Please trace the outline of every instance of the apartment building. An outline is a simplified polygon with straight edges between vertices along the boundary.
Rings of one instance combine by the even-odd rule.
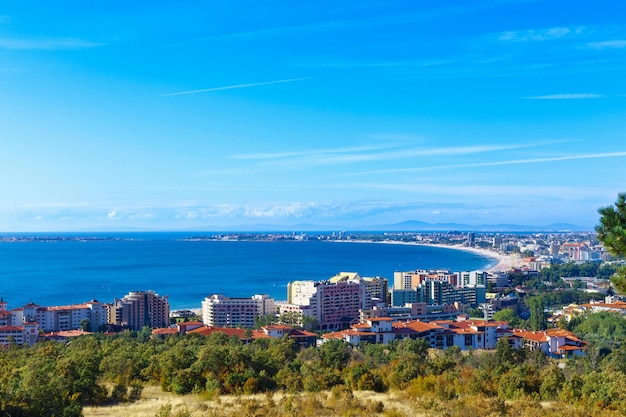
[[[37,308],[35,321],[39,323],[41,330],[45,332],[54,332],[81,329],[91,331],[97,331],[100,326],[106,325],[108,314],[106,305],[95,300],[86,303],[75,305],[61,306],[41,307]]]
[[[4,346],[12,344],[33,346],[37,341],[39,333],[39,324],[34,321],[21,321],[23,316],[23,309],[20,309],[18,314],[7,309],[7,304],[4,300],[0,298],[0,346]],[[30,311],[27,308],[27,315]]]
[[[435,279],[427,279],[412,289],[393,289],[391,292],[391,306],[400,307],[410,303],[425,303],[428,305],[447,305],[457,303],[465,304],[475,308],[481,303],[484,303],[486,298],[486,287],[483,285],[463,286],[455,286],[446,281]]]
[[[449,270],[416,270],[412,271],[403,272],[399,271],[394,272],[394,282],[393,289],[412,289],[418,286],[427,280],[438,280],[447,282],[454,286],[458,284],[458,274],[454,273]]]
[[[108,322],[126,327],[132,330],[139,330],[146,326],[156,328],[169,327],[169,302],[167,296],[160,296],[153,291],[134,291],[119,299],[115,299],[114,303],[109,307],[108,316]]]
[[[522,346],[527,347],[530,351],[538,350],[549,356],[556,358],[563,358],[571,356],[578,356],[583,355],[587,347],[586,343],[577,337],[573,332],[567,330],[556,328],[540,331],[515,331],[512,338],[517,339],[517,346]]]
[[[233,298],[227,297],[221,294],[215,294],[205,298],[202,304],[202,316],[204,324],[208,326],[223,327],[235,327],[239,326],[249,328],[253,328],[257,317],[269,314],[275,314],[276,310],[274,300],[267,295],[255,295],[250,298]]]
[[[328,280],[322,281],[295,281],[288,284],[288,304],[306,306],[311,306],[321,330],[328,330],[346,328],[353,320],[358,319],[360,309],[371,309],[371,295],[367,290],[367,285],[357,272],[341,272]]]
[[[445,349],[454,346],[462,350],[477,349],[495,349],[498,339],[502,337],[511,337],[512,333],[506,322],[499,322],[475,320],[461,321],[436,321],[432,322],[412,321],[400,322],[390,318],[368,318],[357,324],[353,324],[349,329],[322,335],[322,341],[334,339],[340,339],[357,346],[363,343],[377,343],[386,344],[394,340],[411,339],[422,339],[427,341],[431,348]]]
[[[379,300],[385,303],[387,302],[388,286],[388,279],[381,277],[362,277],[365,284],[367,292],[372,300]]]

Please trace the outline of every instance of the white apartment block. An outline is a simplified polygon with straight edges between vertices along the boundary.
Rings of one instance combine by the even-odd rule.
[[[169,314],[170,310],[168,296],[160,296],[152,290],[147,291],[131,291],[121,299],[115,299],[114,305],[110,307],[108,313],[108,322],[114,324],[125,326],[132,330],[140,330],[146,326],[154,328],[161,328],[169,326]]]
[[[100,326],[107,324],[107,309],[105,305],[95,300],[83,304],[63,306],[39,307],[36,312],[36,320],[40,325],[41,330],[45,332],[51,332],[81,329],[87,323],[87,331],[97,331]]]
[[[341,272],[335,276],[326,281],[295,281],[288,284],[288,303],[293,305],[310,306],[313,311],[321,329],[337,329],[347,327],[351,321],[358,318],[360,309],[371,309],[371,296],[367,289],[365,281],[356,272]]]
[[[33,321],[19,322],[19,321],[23,315],[23,310],[19,310],[17,314],[13,311],[9,311],[7,308],[7,304],[4,300],[0,298],[0,346],[3,346],[12,344],[33,346],[37,341],[39,333],[39,327],[38,323]]]
[[[267,295],[256,295],[250,298],[230,298],[220,294],[215,294],[206,298],[202,303],[202,315],[203,323],[208,326],[219,327],[235,327],[239,326],[249,328],[253,328],[257,317],[269,314],[275,314],[276,310],[274,300]]]
[[[458,285],[462,287],[467,287],[486,286],[487,284],[488,273],[481,271],[472,271],[470,272],[464,271],[458,273]]]

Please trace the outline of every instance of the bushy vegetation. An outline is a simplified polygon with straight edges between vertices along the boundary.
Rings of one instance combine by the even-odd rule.
[[[366,391],[396,393],[429,415],[538,415],[550,412],[541,408],[540,401],[548,401],[560,410],[570,410],[572,415],[622,415],[626,409],[626,344],[626,319],[613,314],[601,313],[573,322],[574,329],[593,340],[585,357],[556,362],[536,352],[513,350],[505,340],[500,341],[495,352],[461,352],[454,347],[443,351],[429,349],[423,340],[405,340],[386,345],[364,345],[357,348],[339,341],[330,341],[320,347],[296,350],[289,339],[260,339],[248,344],[220,333],[207,337],[192,335],[145,340],[146,331],[113,336],[82,336],[69,343],[44,342],[30,348],[11,347],[0,351],[0,415],[21,416],[79,416],[83,405],[133,401],[141,397],[142,386],[158,383],[162,390],[181,395],[195,393],[207,398],[216,398],[227,393],[239,395],[280,391],[286,394],[331,392],[322,405],[328,408],[330,399],[356,411],[344,415],[390,415],[406,415],[389,405],[365,405],[350,399],[351,392]]]

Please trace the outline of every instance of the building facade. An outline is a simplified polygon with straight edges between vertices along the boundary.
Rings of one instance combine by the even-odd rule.
[[[276,310],[274,300],[267,295],[255,295],[250,298],[234,298],[226,297],[221,294],[215,294],[206,298],[202,303],[202,313],[203,323],[208,326],[223,327],[238,327],[253,328],[257,317],[269,314],[275,314]]]
[[[311,306],[320,329],[329,330],[347,328],[351,322],[359,319],[359,310],[371,308],[371,294],[367,290],[367,283],[355,272],[342,272],[328,280],[322,281],[295,281],[288,284],[288,303],[294,305]]]
[[[113,305],[109,308],[108,319],[109,323],[123,326],[133,330],[139,330],[146,326],[154,328],[169,327],[169,302],[167,296],[160,296],[153,291],[132,291],[121,299],[115,299]]]

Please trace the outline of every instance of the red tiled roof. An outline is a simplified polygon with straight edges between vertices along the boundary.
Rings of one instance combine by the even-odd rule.
[[[285,325],[281,324],[273,324],[265,326],[261,327],[264,329],[271,330],[288,330],[292,329],[292,326]]]
[[[330,333],[326,333],[321,336],[324,339],[343,339],[343,333],[341,332],[332,332]]]
[[[315,333],[299,329],[292,329],[289,333],[289,337],[295,337],[293,338],[302,337],[317,337],[317,334]]]
[[[396,329],[408,328],[417,332],[426,332],[426,331],[442,329],[442,327],[432,323],[423,322],[419,321],[413,321],[409,322],[396,322],[392,323],[392,327]]]
[[[537,342],[547,342],[547,338],[546,336],[543,332],[531,331],[517,331],[513,334],[524,339],[525,339]]]
[[[157,335],[165,335],[178,334],[178,330],[179,329],[170,327],[168,328],[162,328],[154,329],[152,330],[152,334]]]
[[[246,339],[245,334],[246,330],[239,328],[231,328],[215,327],[206,326],[200,327],[189,331],[186,333],[202,334],[200,335],[208,336],[211,334],[220,332],[225,334],[230,337],[235,336],[239,337],[241,339]]]
[[[89,332],[81,330],[68,330],[64,331],[52,332],[44,334],[43,337],[61,337],[59,338],[75,337],[83,335],[89,335],[94,333],[90,332]]]
[[[3,326],[1,327],[0,328],[0,332],[7,331],[22,331],[25,329],[21,326]]]
[[[350,330],[345,330],[340,333],[350,336],[364,336],[375,335],[378,333],[373,332],[369,332]]]
[[[586,349],[586,346],[581,346],[567,345],[563,345],[558,348],[559,351],[573,351],[582,350]]]

